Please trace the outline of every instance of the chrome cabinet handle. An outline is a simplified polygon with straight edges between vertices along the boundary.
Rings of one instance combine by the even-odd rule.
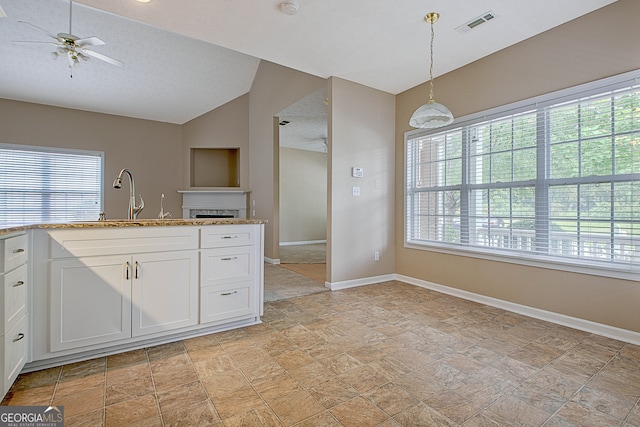
[[[134,275],[135,274],[134,278],[137,279],[139,278],[139,268],[140,266],[138,262],[136,260],[135,265],[135,271]]]
[[[238,236],[236,235],[232,236],[222,236],[221,239],[231,239],[238,238]]]
[[[25,337],[24,333],[19,333],[13,340],[13,342],[16,342],[21,340]]]
[[[227,296],[235,294],[239,293],[237,292],[239,291],[234,291],[232,292],[227,292],[221,293],[221,296]]]
[[[130,263],[127,261],[125,264],[125,276],[126,280],[129,280],[130,278],[130,274],[129,276],[130,270]]]
[[[21,280],[19,281],[18,281],[12,286],[15,287],[16,287],[24,285],[25,282]]]
[[[221,258],[221,261],[227,261],[234,260],[238,259],[237,255],[236,257],[229,257]]]
[[[20,253],[25,252],[25,249],[21,248],[20,248],[13,250],[14,255],[16,253]]]

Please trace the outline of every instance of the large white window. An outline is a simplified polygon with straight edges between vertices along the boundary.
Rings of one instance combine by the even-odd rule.
[[[465,118],[443,130],[407,132],[405,140],[406,166],[406,246],[463,251],[477,255],[497,256],[514,261],[520,260],[640,272],[640,89],[639,72],[546,96]]]
[[[0,227],[39,223],[52,223],[89,220],[97,220],[102,209],[103,153],[77,150],[67,150],[4,144],[0,144]]]

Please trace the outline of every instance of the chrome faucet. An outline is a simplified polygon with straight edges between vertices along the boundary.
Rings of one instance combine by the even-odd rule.
[[[122,169],[113,183],[113,188],[118,189],[122,188],[122,176],[126,171],[127,175],[128,173],[130,186],[129,187],[130,193],[129,204],[128,219],[132,220],[136,219],[139,212],[143,210],[144,206],[144,201],[141,195],[140,197],[140,204],[138,207],[136,204],[135,186],[134,179],[131,173],[128,169]]]

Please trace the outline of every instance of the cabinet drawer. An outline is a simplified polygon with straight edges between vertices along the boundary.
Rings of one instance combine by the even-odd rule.
[[[246,247],[240,247],[209,249],[201,251],[201,286],[208,286],[225,284],[249,280],[253,280],[255,271],[255,249],[251,246]]]
[[[0,271],[9,271],[27,262],[28,254],[28,236],[25,234],[5,239],[3,242],[4,246],[3,256],[1,261]]]
[[[252,225],[241,225],[239,226],[219,226],[203,227],[201,230],[201,240],[200,244],[201,248],[208,248],[227,247],[252,245],[256,244],[258,227]]]
[[[3,288],[3,300],[0,306],[1,314],[4,321],[4,329],[0,332],[4,334],[16,325],[20,318],[26,311],[26,305],[27,299],[26,295],[27,281],[27,265],[22,266],[0,277],[0,282]]]
[[[4,362],[3,366],[4,370],[3,381],[3,394],[7,392],[12,383],[13,383],[24,366],[26,362],[27,348],[27,331],[26,316],[24,316],[17,322],[16,326],[4,335],[4,346],[3,350]]]
[[[194,227],[168,226],[170,227],[147,227],[137,228],[133,227],[88,229],[65,229],[48,231],[50,238],[50,247],[51,257],[55,259],[62,258],[70,258],[86,256],[114,255],[171,251],[178,250],[189,250],[198,248],[198,230]]]
[[[254,286],[254,282],[244,282],[228,286],[213,286],[202,288],[201,291],[200,323],[204,323],[227,320],[239,317],[246,317],[257,316],[256,312],[253,292]]]

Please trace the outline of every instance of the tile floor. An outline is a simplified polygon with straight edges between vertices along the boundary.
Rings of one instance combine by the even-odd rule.
[[[390,282],[351,289],[321,293],[265,304],[264,324],[22,375],[2,404],[64,405],[67,426],[358,426],[568,426],[640,426],[640,347],[518,315],[398,282]]]

